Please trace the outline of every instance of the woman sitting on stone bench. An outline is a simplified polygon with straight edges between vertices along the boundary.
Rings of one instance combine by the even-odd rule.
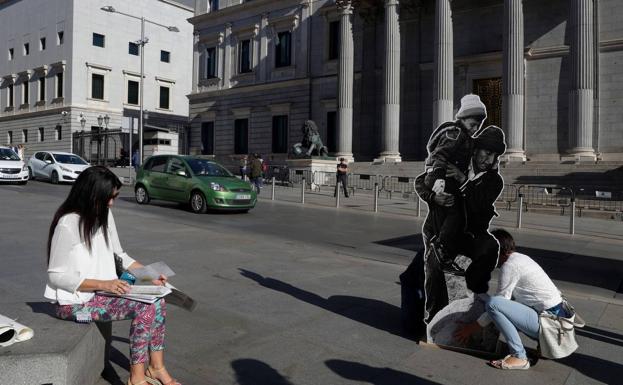
[[[124,295],[129,289],[129,284],[117,277],[114,254],[121,257],[124,269],[143,266],[122,251],[111,209],[122,185],[117,176],[105,167],[95,166],[87,169],[78,177],[67,198],[58,209],[50,227],[48,242],[48,281],[44,296],[56,303],[57,314],[59,318],[78,322],[132,320],[130,331],[130,375],[128,385],[152,384],[181,385],[172,378],[164,367],[165,303],[162,298],[153,304],[149,304],[118,297],[99,295],[95,291],[105,291]],[[167,279],[164,275],[153,284],[164,285]],[[144,367],[149,357],[149,367]]]

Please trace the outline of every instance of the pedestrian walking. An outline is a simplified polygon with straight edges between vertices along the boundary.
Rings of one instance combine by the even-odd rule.
[[[263,167],[262,160],[259,154],[255,153],[251,162],[250,178],[252,183],[255,187],[257,193],[259,196],[262,185]]]
[[[20,159],[23,161],[25,160],[25,148],[24,144],[19,144],[17,147],[17,153]]]
[[[248,169],[248,155],[245,154],[240,160],[239,168],[240,174],[242,180],[246,180]]]
[[[127,294],[130,287],[127,282],[118,278],[115,263],[115,254],[120,257],[124,269],[139,268],[143,266],[122,250],[111,209],[122,185],[118,177],[104,166],[95,166],[87,169],[79,175],[68,196],[56,212],[49,230],[47,249],[48,280],[44,296],[55,303],[57,318],[83,323],[106,321],[131,320],[129,341],[130,353],[130,377],[127,384],[162,383],[172,385],[181,385],[173,379],[164,366],[164,347],[166,308],[164,299],[160,299],[151,305],[118,296],[102,296],[96,291],[105,291],[119,295]],[[151,284],[166,285],[167,277],[161,275]]]
[[[132,155],[132,164],[136,173],[138,173],[138,172],[140,165],[140,158],[138,149],[135,149]]]
[[[341,183],[343,189],[344,195],[347,199],[349,197],[348,188],[348,174],[349,170],[346,161],[343,157],[339,159],[340,163],[337,165],[336,178],[336,182],[334,194],[334,198],[339,192],[339,187]]]

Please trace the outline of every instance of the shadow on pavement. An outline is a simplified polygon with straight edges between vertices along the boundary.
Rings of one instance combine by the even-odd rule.
[[[586,327],[576,329],[576,334],[584,337],[599,341],[606,343],[623,347],[623,335],[603,330],[589,326],[584,326]]]
[[[588,377],[605,384],[620,384],[623,377],[623,365],[595,357],[577,353],[575,353],[570,356],[557,361],[579,372]]]
[[[623,261],[591,256],[526,247],[518,246],[518,251],[531,257],[541,266],[552,279],[562,281],[598,287],[620,293],[623,293],[623,285],[621,277],[623,277]],[[378,241],[374,243],[399,248],[415,252],[423,246],[421,233],[408,236]]]
[[[401,324],[401,313],[400,308],[382,301],[372,299],[350,296],[332,296],[326,299],[314,293],[301,289],[282,281],[268,277],[264,277],[259,274],[243,269],[239,269],[242,276],[253,280],[263,286],[289,295],[297,299],[319,307],[350,319],[410,340],[417,341],[415,338],[408,335],[403,331]]]
[[[355,362],[334,359],[325,361],[325,364],[333,371],[342,377],[353,381],[369,383],[375,385],[395,385],[399,384],[422,385],[437,385],[438,383],[418,377],[414,375],[400,371],[388,368],[378,368]]]
[[[46,314],[52,317],[56,318],[56,309],[54,304],[49,302],[26,302],[27,305],[32,309],[33,313]]]
[[[238,359],[231,362],[231,366],[235,372],[236,379],[236,383],[240,385],[291,385],[293,384],[284,377],[276,370],[267,364],[261,361],[253,359]]]

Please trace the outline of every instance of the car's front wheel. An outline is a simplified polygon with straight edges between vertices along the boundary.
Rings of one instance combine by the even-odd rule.
[[[59,182],[59,176],[57,172],[55,171],[53,171],[51,175],[51,183],[56,184],[60,183]]]
[[[194,213],[201,214],[206,213],[207,211],[207,205],[205,197],[203,193],[199,191],[193,191],[191,195],[190,202],[191,209]]]
[[[140,185],[136,187],[135,192],[135,198],[137,203],[140,204],[145,204],[149,203],[150,199],[149,195],[147,191],[144,186]]]

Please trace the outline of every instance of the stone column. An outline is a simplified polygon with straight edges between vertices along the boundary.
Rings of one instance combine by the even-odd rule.
[[[385,0],[385,43],[384,90],[383,121],[383,150],[380,155],[378,160],[382,160],[388,162],[401,162],[401,157],[399,151],[400,115],[400,53],[401,45],[398,8],[399,0]]]
[[[353,161],[352,144],[353,102],[354,53],[352,25],[353,9],[351,1],[342,1],[338,3],[340,19],[340,44],[339,59],[338,82],[338,141],[337,145],[338,149],[336,156],[345,158],[349,161]]]
[[[523,0],[504,0],[504,31],[503,54],[503,127],[508,133],[506,138],[507,148],[504,158],[509,161],[526,161],[523,142],[524,132],[524,53]]]
[[[577,160],[595,160],[596,156],[593,146],[593,100],[594,78],[594,51],[593,28],[593,0],[570,0],[570,22],[572,41],[570,50],[572,66],[571,77],[571,88],[569,102],[570,153]]]
[[[435,17],[434,52],[433,117],[433,129],[445,122],[453,120],[453,50],[453,36],[452,17],[450,0],[436,0]]]
[[[199,32],[195,32],[193,36],[193,80],[192,78],[193,86],[193,92],[197,92],[199,88],[199,83],[201,78],[200,57],[201,52],[200,51],[199,36]]]
[[[230,88],[231,75],[232,63],[232,40],[231,36],[232,30],[232,23],[226,23],[225,26],[224,44],[223,77],[223,88]]]
[[[260,28],[260,34],[259,57],[259,66],[258,70],[259,74],[259,81],[263,83],[266,79],[268,64],[268,14],[265,13],[261,15]]]

